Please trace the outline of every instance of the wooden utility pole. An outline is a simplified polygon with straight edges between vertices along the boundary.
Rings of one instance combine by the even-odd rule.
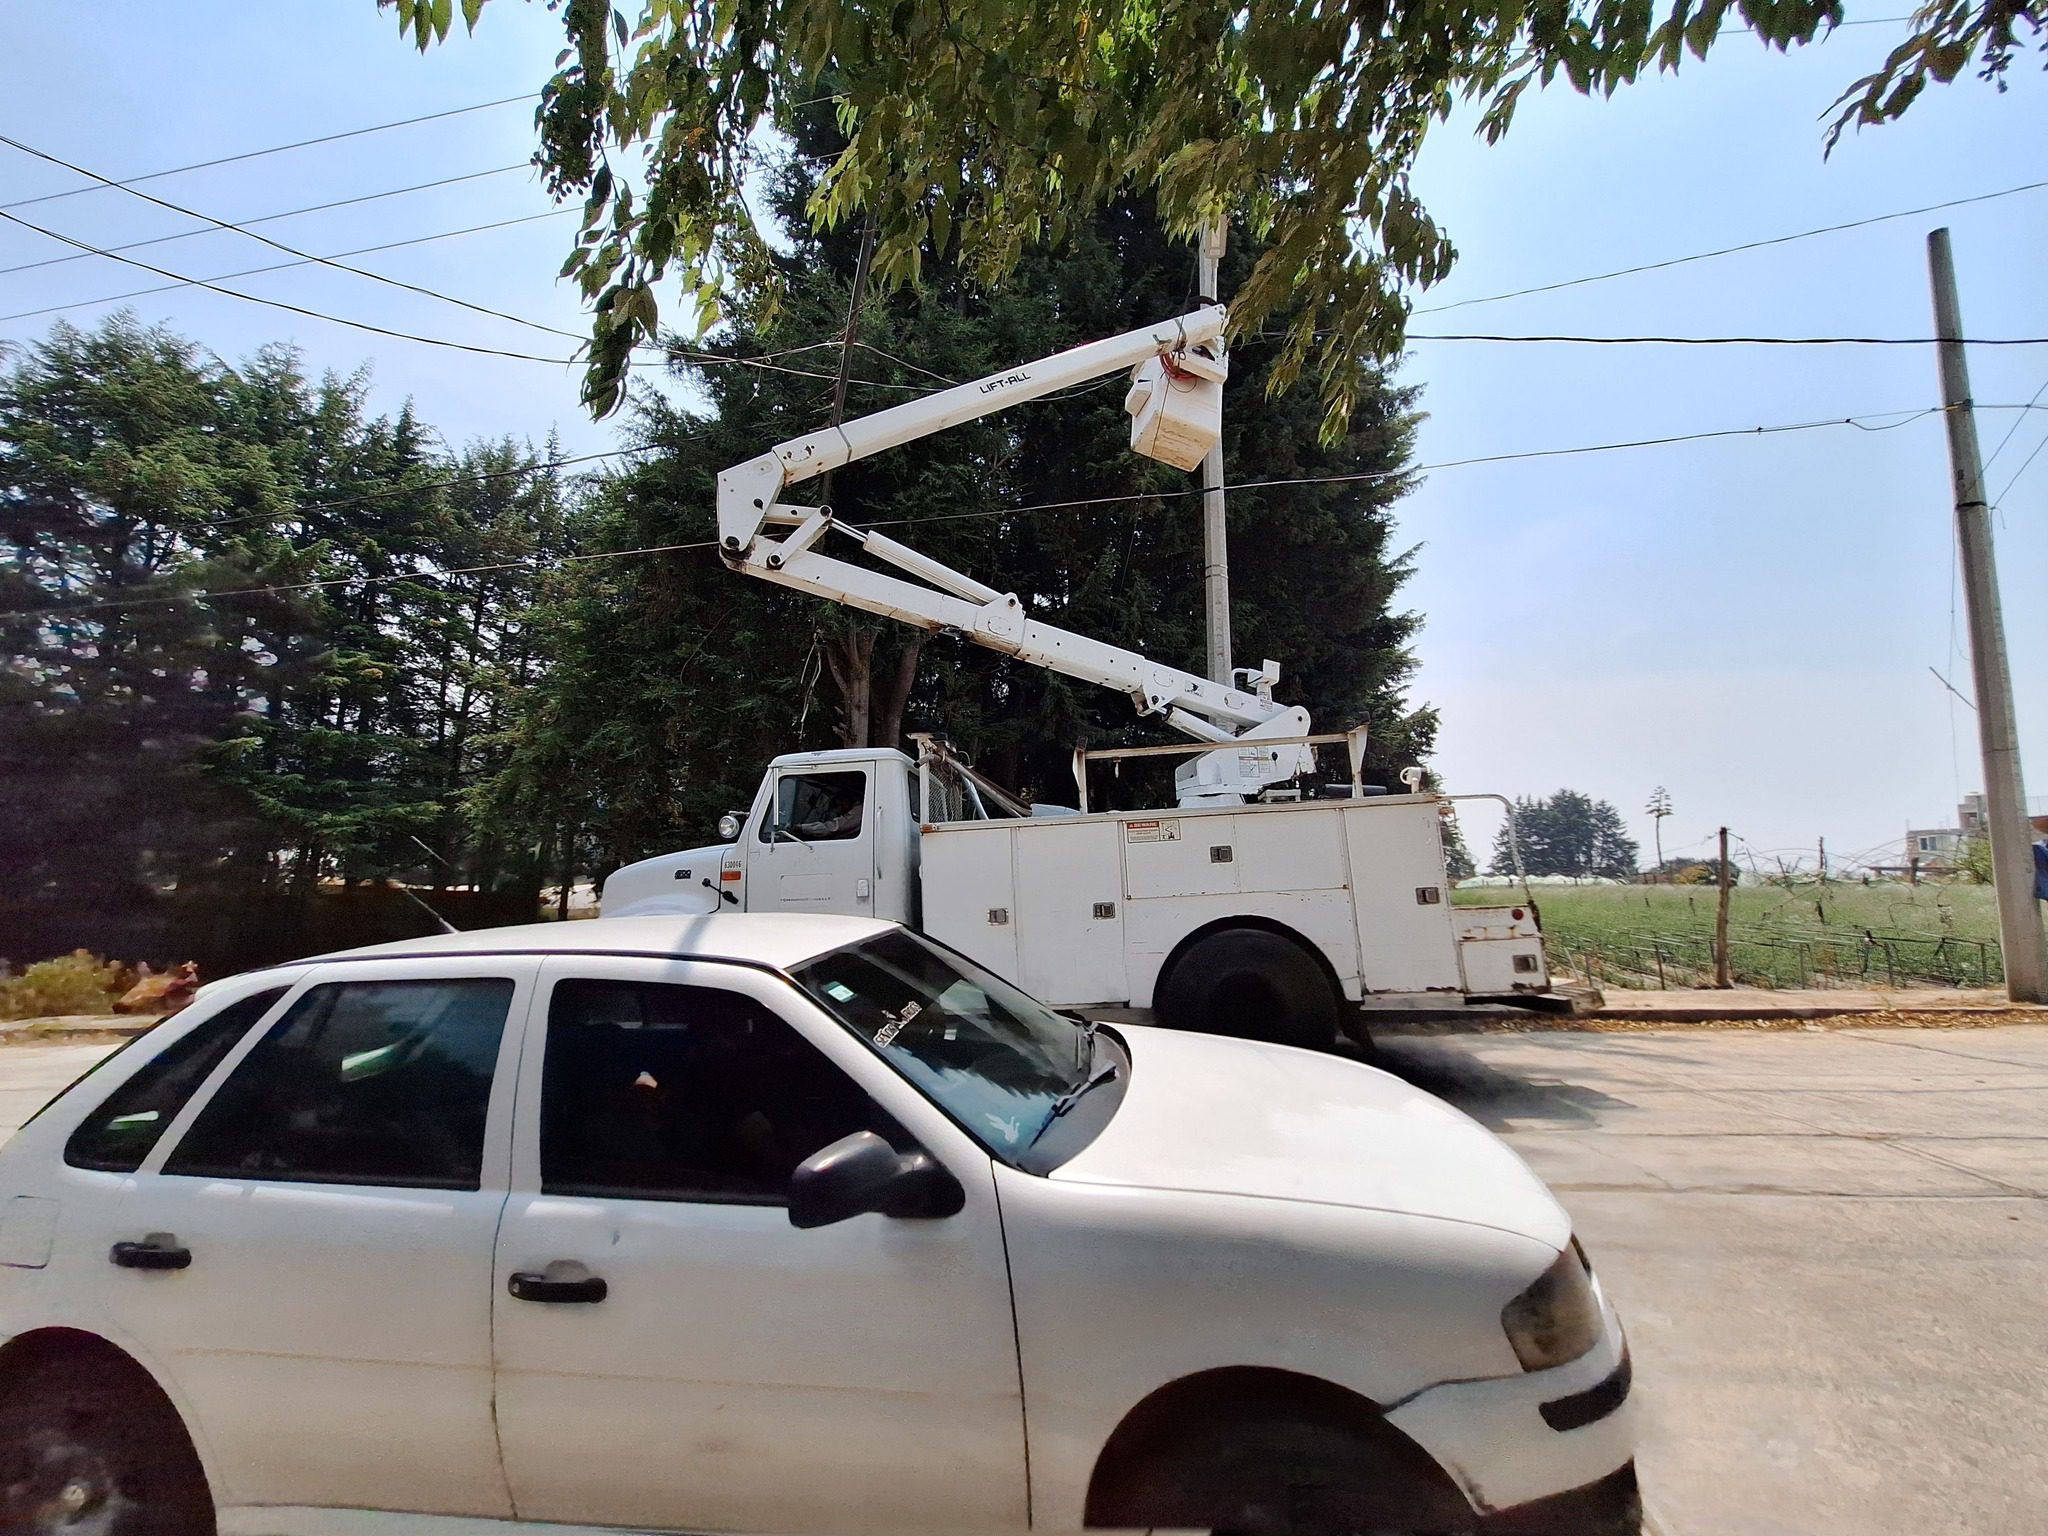
[[[1969,383],[1949,233],[1943,228],[1930,232],[1928,246],[1940,370],[1952,472],[1961,579],[1965,597],[1993,871],[2007,991],[2015,1003],[2048,1003],[2048,956],[2034,884],[2009,663],[2001,615],[1990,519]]]
[[[1818,838],[1818,869],[1820,881],[1824,884],[1828,876],[1827,859],[1824,835]]]
[[[1232,660],[1226,519],[1222,449],[1220,443],[1210,449],[1199,468],[1203,490],[1204,574],[1208,676],[1227,685],[1231,680]],[[1197,276],[1199,300],[1203,305],[1218,302],[1220,261],[1225,249],[1227,222],[1220,217],[1204,227],[1199,237]]]
[[[1724,826],[1719,829],[1719,884],[1715,936],[1715,987],[1729,990],[1732,986],[1728,933],[1732,881],[1728,847],[1729,830]]]

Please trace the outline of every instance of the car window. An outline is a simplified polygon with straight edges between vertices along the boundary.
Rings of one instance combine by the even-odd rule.
[[[866,788],[866,772],[852,771],[783,775],[778,778],[772,816],[762,822],[759,835],[761,841],[780,841],[789,836],[805,843],[855,838],[861,832]]]
[[[77,1167],[114,1172],[135,1172],[192,1094],[240,1039],[290,988],[274,986],[230,1003],[196,1024],[143,1065],[73,1132],[65,1148],[65,1162]]]
[[[802,964],[791,972],[798,984],[993,1153],[1029,1171],[1044,1172],[1074,1154],[1104,1121],[1122,1096],[1125,1065],[1120,1048],[1097,1038],[1078,1021],[1050,1010],[1016,987],[962,957],[909,930],[893,929]],[[1089,1114],[1067,1118],[1093,1081],[1102,1091],[1088,1099]]]
[[[868,1129],[904,1146],[903,1134],[863,1090],[773,1011],[743,994],[710,987],[571,978],[556,983],[549,1011],[542,1088],[540,1151],[542,1189],[549,1194],[781,1205],[796,1165],[832,1142]]]
[[[166,1174],[474,1190],[479,1187],[488,1099],[514,985],[508,978],[348,982],[309,989],[237,1066],[174,1149],[164,1168]]]

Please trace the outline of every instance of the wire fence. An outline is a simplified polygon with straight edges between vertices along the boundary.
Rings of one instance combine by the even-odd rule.
[[[1869,929],[1817,933],[1783,929],[1767,930],[1731,926],[1729,942],[1730,978],[1738,986],[1771,989],[1857,988],[1914,986],[1995,987],[2004,984],[2002,958],[1998,941],[1955,936],[1884,933]],[[1643,931],[1620,937],[1546,925],[1546,952],[1551,965],[1569,969],[1596,983],[1627,989],[1656,990],[1712,985],[1715,977],[1714,941],[1707,935]]]

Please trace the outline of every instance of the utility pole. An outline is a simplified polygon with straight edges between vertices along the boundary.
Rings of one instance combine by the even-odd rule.
[[[1222,449],[1220,443],[1211,448],[1201,464],[1204,538],[1204,578],[1208,674],[1213,680],[1229,685],[1232,667],[1227,539]],[[1227,221],[1221,216],[1204,226],[1199,236],[1197,274],[1199,303],[1217,303],[1220,261],[1225,249]]]
[[[1825,884],[1828,874],[1827,858],[1824,835],[1818,838],[1818,869],[1820,881]]]
[[[2016,1003],[2048,1003],[2048,950],[2036,901],[2009,664],[2000,609],[1992,535],[1970,389],[1949,233],[1943,227],[1928,234],[1931,283],[1953,483],[1962,586],[1965,597],[1995,889],[2008,997]]]
[[[1672,813],[1673,807],[1667,790],[1661,785],[1654,789],[1645,811],[1653,820],[1653,832],[1656,848],[1656,866],[1652,879],[1660,884],[1664,878],[1664,858],[1661,848],[1661,820]]]
[[[1716,973],[1715,988],[1724,990],[1732,987],[1728,934],[1731,885],[1731,870],[1728,853],[1728,829],[1724,826],[1719,829],[1719,885],[1714,948]]]

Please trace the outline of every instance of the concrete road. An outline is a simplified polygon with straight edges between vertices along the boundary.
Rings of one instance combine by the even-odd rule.
[[[115,1049],[111,1042],[76,1044],[11,1044],[0,1046],[0,1143],[4,1141],[49,1100]]]
[[[1636,1359],[1647,1502],[1665,1536],[2038,1536],[2048,1525],[2048,1025],[1991,1029],[1572,1033],[1385,1038],[1385,1064],[1504,1133],[1559,1192],[1627,1322]],[[104,1044],[0,1047],[0,1139],[106,1051]]]
[[[1385,1064],[1503,1133],[1559,1193],[1627,1323],[1636,1360],[1646,1499],[1667,1536],[1914,1536],[2048,1532],[2048,1026],[1987,1029],[1573,1033],[1386,1038]]]

